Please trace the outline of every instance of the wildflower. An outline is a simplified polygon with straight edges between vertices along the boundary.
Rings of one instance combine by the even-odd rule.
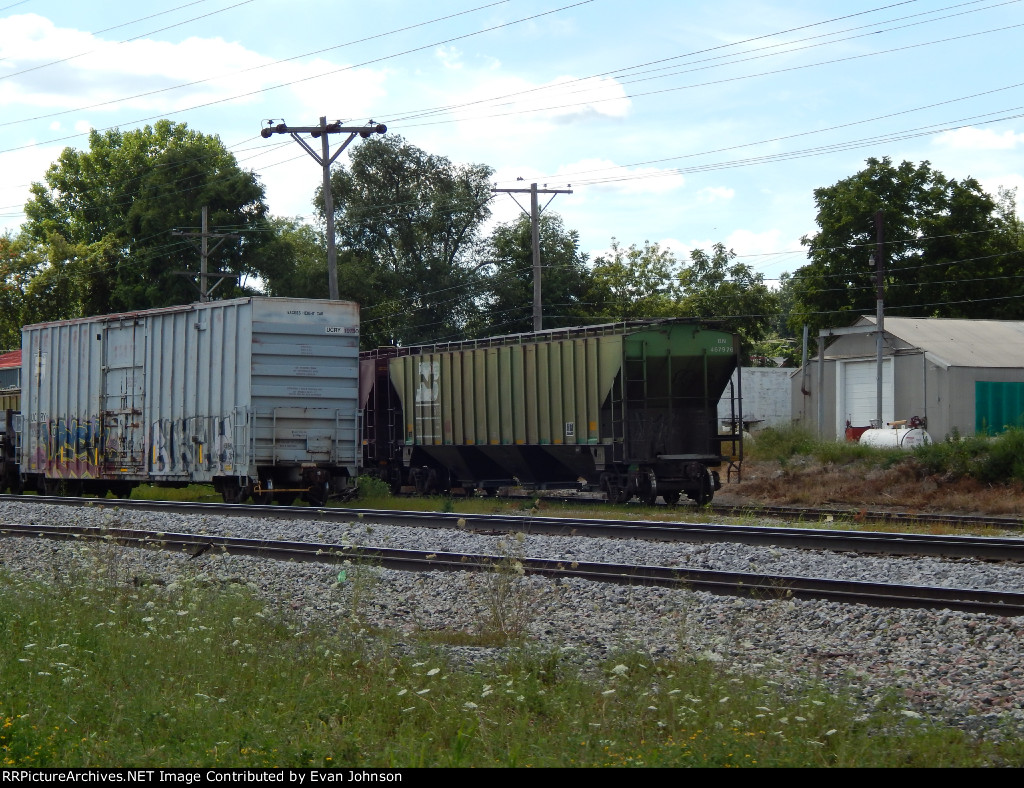
[[[403,688],[396,695],[400,697],[406,694],[408,691],[407,689]]]
[[[431,676],[435,675],[440,672],[440,668],[433,668],[429,670],[428,670],[426,674],[427,676]]]
[[[621,676],[626,674],[628,671],[627,665],[619,664],[611,669],[611,673]]]
[[[795,719],[796,720],[800,722],[805,722],[806,720],[806,718],[801,716],[796,716]]]
[[[922,717],[922,714],[911,710],[902,710],[901,713],[904,716],[911,718],[918,719]]]
[[[471,701],[467,701],[467,702],[463,704],[463,708],[470,710],[478,709],[478,705]]]
[[[142,622],[147,622],[145,623],[151,622],[155,619],[153,618],[155,617],[149,616],[141,618]]]
[[[608,696],[615,693],[615,689],[608,689],[610,690],[606,690],[601,693],[604,696]]]
[[[422,696],[430,692],[430,688],[424,688],[424,689],[417,691],[417,694]]]
[[[826,737],[831,736],[837,733],[837,729],[831,729],[827,731],[824,734]]]
[[[655,706],[652,705],[647,707],[648,710],[656,711],[659,709]]]
[[[724,703],[728,701],[729,700],[729,696],[726,696],[719,700],[719,703]]]

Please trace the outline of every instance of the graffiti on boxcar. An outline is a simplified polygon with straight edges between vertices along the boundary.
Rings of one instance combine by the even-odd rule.
[[[74,478],[85,478],[99,475],[101,435],[99,425],[93,421],[68,420],[61,418],[55,421],[41,420],[34,422],[31,429],[29,447],[30,467],[57,471],[62,476]]]
[[[152,473],[169,475],[190,474],[202,470],[222,471],[231,469],[234,453],[232,439],[232,416],[204,418],[158,419],[150,424],[150,468]],[[209,438],[211,432],[214,437],[212,443]]]

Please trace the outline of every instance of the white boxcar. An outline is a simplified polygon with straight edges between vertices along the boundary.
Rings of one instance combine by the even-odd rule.
[[[359,324],[358,305],[349,302],[275,298],[245,298],[27,326],[23,330],[23,388],[20,448],[23,485],[49,494],[114,493],[125,497],[140,481],[169,484],[212,483],[227,501],[292,502],[299,494],[315,505],[354,486],[359,462],[357,394]]]

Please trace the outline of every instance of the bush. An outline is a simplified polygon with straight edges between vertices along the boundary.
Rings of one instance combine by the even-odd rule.
[[[391,496],[390,488],[387,482],[375,476],[365,475],[358,476],[358,488],[357,497],[360,499],[376,499],[387,498]]]
[[[1013,480],[1024,481],[1024,429],[1012,428],[997,437],[980,435],[962,437],[956,430],[942,442],[919,447],[914,450],[914,456],[928,473],[945,475],[954,479],[969,477],[988,483],[1001,483]]]
[[[756,439],[747,444],[747,456],[753,459],[765,461],[773,460],[784,463],[795,455],[810,455],[816,442],[812,434],[808,431],[798,427],[793,426],[780,428],[768,427],[756,433]]]

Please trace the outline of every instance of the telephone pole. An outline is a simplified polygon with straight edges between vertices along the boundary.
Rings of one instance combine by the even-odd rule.
[[[533,278],[533,331],[542,331],[542,299],[540,245],[540,215],[548,206],[557,194],[573,194],[572,190],[546,189],[538,189],[537,183],[532,183],[530,188],[507,189],[491,188],[492,193],[508,193],[510,196],[517,193],[531,193],[531,208],[529,212],[520,204],[520,208],[531,218],[532,236]],[[551,194],[552,196],[543,208],[539,208],[538,194]]]
[[[328,125],[325,116],[321,116],[319,126],[289,127],[283,122],[275,125],[269,125],[261,130],[261,137],[268,138],[276,133],[281,134],[288,133],[321,165],[323,173],[323,191],[327,230],[329,289],[330,300],[338,300],[339,294],[337,272],[333,201],[330,185],[330,167],[337,157],[352,141],[358,135],[365,139],[375,133],[384,134],[388,128],[383,124],[375,124],[371,119],[366,125],[354,127],[342,126],[339,120]],[[348,133],[348,137],[333,154],[330,153],[329,134]],[[298,134],[309,133],[312,138],[321,138],[322,150],[319,154]]]
[[[193,238],[198,236],[201,240],[199,251],[201,256],[199,295],[200,302],[207,302],[212,291],[225,279],[238,279],[238,274],[227,272],[217,271],[212,273],[208,271],[208,257],[226,240],[240,238],[239,234],[210,233],[208,227],[208,206],[203,206],[201,214],[201,233],[172,231],[172,235]],[[220,280],[208,289],[207,282],[211,276]],[[176,274],[192,277],[193,273],[189,271],[175,271]],[[209,239],[219,239],[211,250],[208,245]]]
[[[874,220],[876,231],[876,252],[871,258],[871,263],[875,268],[876,300],[876,405],[878,428],[882,429],[883,409],[883,353],[884,331],[884,278],[885,274],[884,215],[882,209],[875,212]]]

